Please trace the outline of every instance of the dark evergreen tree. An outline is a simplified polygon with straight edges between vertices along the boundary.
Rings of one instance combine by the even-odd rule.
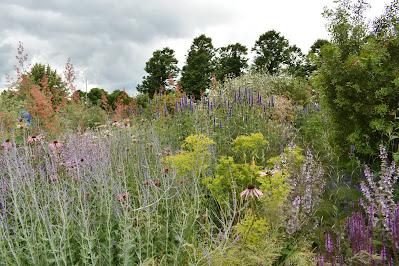
[[[198,99],[202,92],[209,88],[210,84],[211,76],[214,70],[214,49],[211,38],[207,37],[203,34],[196,38],[195,38],[190,48],[187,58],[186,64],[183,68],[182,74],[181,83],[183,89],[187,94],[195,96]]]
[[[174,50],[166,47],[165,49],[155,51],[152,56],[146,64],[145,71],[149,74],[143,78],[143,82],[137,86],[137,91],[144,93],[148,93],[152,98],[155,93],[166,89],[166,83],[169,77],[176,77],[179,71],[177,65],[178,61],[175,57]]]
[[[217,50],[218,54],[216,60],[216,76],[218,80],[224,80],[226,76],[230,76],[237,77],[243,74],[247,67],[248,67],[247,48],[239,43],[231,44],[225,47],[222,47]]]
[[[278,32],[271,30],[261,35],[255,44],[252,50],[255,52],[254,66],[255,70],[265,70],[271,74],[275,74],[279,73],[281,69],[289,64],[290,60],[290,56],[292,49],[289,44],[288,40]]]

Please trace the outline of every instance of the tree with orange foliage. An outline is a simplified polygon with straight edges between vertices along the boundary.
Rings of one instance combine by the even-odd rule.
[[[48,131],[53,134],[59,133],[59,123],[58,119],[56,115],[56,111],[53,107],[51,100],[51,98],[47,97],[41,90],[39,86],[33,84],[30,88],[29,93],[27,96],[27,103],[26,107],[30,114]]]

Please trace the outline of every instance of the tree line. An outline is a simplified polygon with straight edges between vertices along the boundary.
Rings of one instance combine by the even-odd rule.
[[[195,38],[192,43],[187,55],[185,64],[181,70],[178,67],[178,60],[176,59],[174,50],[168,47],[154,51],[151,58],[146,62],[145,69],[147,74],[136,88],[139,92],[147,94],[151,97],[156,93],[167,91],[171,89],[169,85],[171,80],[175,80],[181,75],[177,83],[184,92],[197,98],[209,88],[212,78],[222,82],[227,78],[240,76],[249,70],[264,71],[272,75],[287,73],[291,75],[302,77],[308,77],[316,67],[309,58],[316,56],[323,45],[329,41],[320,39],[315,42],[306,56],[297,45],[291,45],[287,39],[280,33],[274,30],[266,32],[259,37],[251,51],[255,53],[253,65],[249,66],[248,61],[248,48],[240,43],[231,44],[219,48],[215,48],[210,37],[203,34]]]

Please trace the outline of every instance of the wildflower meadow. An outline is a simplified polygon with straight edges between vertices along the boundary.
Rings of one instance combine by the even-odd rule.
[[[370,26],[361,15],[365,8],[360,1],[340,1],[336,7],[325,12],[331,39],[318,42],[300,64],[295,60],[267,63],[261,55],[264,38],[284,38],[275,32],[266,32],[254,46],[256,54],[253,68],[243,59],[247,49],[239,44],[215,50],[204,34],[194,40],[180,79],[171,48],[153,53],[165,60],[150,60],[145,67],[148,74],[137,88],[140,94],[133,96],[123,90],[107,91],[98,87],[85,92],[75,83],[75,67],[69,58],[63,73],[40,63],[29,65],[29,54],[21,41],[17,47],[15,75],[10,78],[9,87],[0,94],[0,265],[310,265],[399,265],[399,153],[398,148],[399,72],[398,1],[393,1]],[[242,52],[242,57],[230,57],[240,64],[238,71],[229,70],[224,59],[232,48]],[[207,58],[215,53],[216,66],[200,68]],[[166,63],[164,76],[155,78],[155,66]],[[287,46],[287,52],[298,51]]]

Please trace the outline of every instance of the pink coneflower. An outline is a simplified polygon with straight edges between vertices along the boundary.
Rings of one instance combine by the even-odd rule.
[[[111,124],[114,126],[120,128],[126,128],[130,127],[130,126],[129,122],[125,121],[115,121]]]
[[[146,185],[160,187],[161,184],[159,179],[148,179],[144,181],[145,186]]]
[[[116,196],[117,201],[121,203],[123,203],[127,201],[128,201],[129,197],[129,193],[127,192],[123,192],[125,193],[121,193]]]
[[[29,136],[27,140],[28,144],[32,144],[40,141],[44,138],[40,135],[36,135],[38,136],[32,135],[34,136]]]
[[[54,142],[49,143],[49,149],[53,150],[51,151],[56,151],[62,148],[63,144],[62,146],[62,143],[61,143],[56,140],[52,141]]]
[[[1,147],[2,146],[5,151],[7,151],[11,149],[12,148],[12,144],[10,140],[8,139],[7,139],[2,143]]]
[[[172,153],[170,149],[165,149],[162,151],[162,155],[165,156],[170,156]]]
[[[258,198],[264,195],[263,194],[259,189],[255,188],[255,186],[251,185],[250,185],[244,191],[240,193],[240,196],[246,199],[249,197],[254,197]]]
[[[267,170],[265,170],[260,172],[259,171],[259,176],[262,177],[269,175],[271,173]]]
[[[58,180],[59,179],[57,174],[53,174],[49,176],[49,180],[52,182],[57,182]]]

